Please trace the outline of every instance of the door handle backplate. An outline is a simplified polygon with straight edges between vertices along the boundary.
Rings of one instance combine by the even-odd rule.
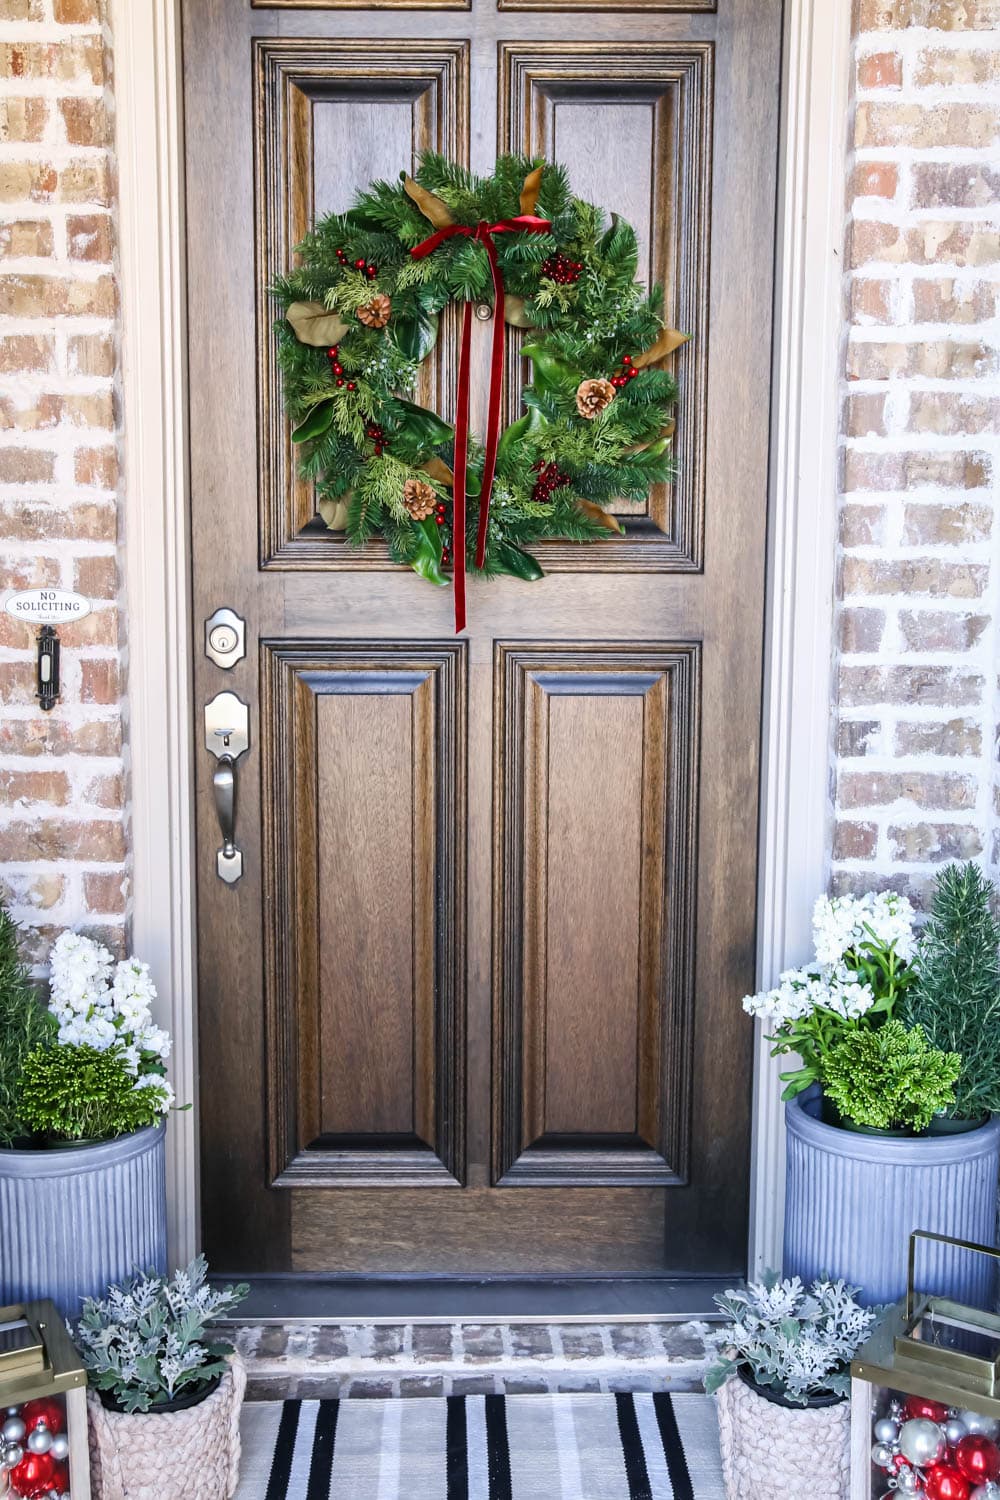
[[[218,759],[213,775],[213,793],[223,846],[217,852],[216,860],[218,877],[228,884],[237,882],[243,874],[243,853],[235,844],[237,761],[249,748],[249,707],[232,692],[221,692],[205,705],[205,746]]]

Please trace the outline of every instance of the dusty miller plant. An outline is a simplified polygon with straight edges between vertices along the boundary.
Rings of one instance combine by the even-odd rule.
[[[207,1327],[216,1317],[235,1308],[250,1290],[245,1284],[216,1291],[206,1285],[207,1263],[200,1255],[184,1269],[177,1270],[170,1280],[153,1274],[139,1275],[119,1286],[110,1286],[106,1299],[85,1299],[76,1337],[92,1388],[112,1393],[116,1405],[125,1412],[149,1412],[181,1395],[206,1387],[225,1371],[232,1345],[208,1338]]]
[[[855,1299],[858,1289],[842,1281],[816,1280],[807,1293],[798,1277],[781,1281],[772,1273],[759,1282],[714,1296],[717,1304],[732,1323],[715,1336],[716,1357],[705,1374],[705,1390],[711,1394],[740,1369],[746,1372],[765,1396],[772,1393],[803,1407],[811,1397],[827,1395],[847,1396],[850,1388],[849,1362],[877,1318],[877,1310],[863,1309]]]

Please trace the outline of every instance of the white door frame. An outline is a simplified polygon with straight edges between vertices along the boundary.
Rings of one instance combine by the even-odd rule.
[[[178,0],[112,0],[119,180],[119,253],[123,314],[124,530],[128,625],[135,950],[150,961],[160,990],[160,1019],[174,1034],[173,1076],[179,1099],[198,1098],[193,881],[193,757],[198,738],[189,691],[193,625],[190,617],[185,375],[183,172]],[[762,779],[758,972],[761,983],[806,954],[811,900],[826,883],[828,869],[835,530],[851,8],[828,0],[786,0],[775,335]],[[750,1266],[777,1265],[780,1253],[783,1177],[783,1125],[773,1067],[758,1034],[755,1058]],[[172,1257],[183,1262],[199,1246],[198,1113],[195,1108],[171,1121],[168,1174]]]

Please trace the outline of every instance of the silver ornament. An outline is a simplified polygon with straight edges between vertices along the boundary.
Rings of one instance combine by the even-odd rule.
[[[0,1442],[20,1443],[25,1435],[25,1424],[19,1416],[9,1416],[0,1428]]]
[[[43,1423],[39,1423],[27,1437],[27,1449],[34,1454],[43,1454],[48,1452],[52,1445],[52,1435],[47,1427]]]
[[[970,1500],[1000,1500],[1000,1485],[992,1481],[988,1481],[982,1485],[975,1488],[972,1492]]]
[[[9,1444],[4,1451],[4,1466],[12,1468],[20,1463],[24,1456],[24,1449],[18,1444]]]
[[[948,1444],[954,1446],[968,1433],[968,1429],[964,1421],[959,1417],[952,1417],[944,1424],[944,1431]]]
[[[873,1463],[877,1466],[884,1469],[888,1469],[891,1465],[893,1457],[893,1450],[889,1444],[882,1442],[878,1442],[872,1447],[871,1456]]]
[[[883,1417],[875,1422],[873,1428],[873,1436],[878,1443],[891,1444],[897,1441],[899,1433],[899,1424],[891,1418]]]
[[[911,1468],[907,1467],[900,1469],[895,1478],[895,1486],[897,1493],[915,1495],[919,1493],[919,1475]]]
[[[69,1451],[69,1442],[66,1434],[58,1434],[52,1437],[50,1452],[55,1460],[60,1461],[64,1460],[68,1457]]]
[[[959,1413],[960,1420],[964,1423],[968,1433],[988,1437],[994,1440],[1000,1432],[1000,1423],[996,1420],[967,1409]]]
[[[945,1450],[944,1434],[939,1424],[926,1418],[914,1418],[905,1422],[900,1429],[899,1440],[900,1450],[905,1458],[918,1467],[924,1467],[936,1462],[943,1454]]]

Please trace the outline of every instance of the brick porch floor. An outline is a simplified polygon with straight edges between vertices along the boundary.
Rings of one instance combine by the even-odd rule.
[[[554,1391],[699,1390],[706,1361],[706,1322],[691,1321],[655,1323],[423,1323],[245,1324],[225,1332],[235,1341],[248,1366],[248,1398],[252,1400],[335,1397],[437,1396],[453,1394],[538,1393]]]

